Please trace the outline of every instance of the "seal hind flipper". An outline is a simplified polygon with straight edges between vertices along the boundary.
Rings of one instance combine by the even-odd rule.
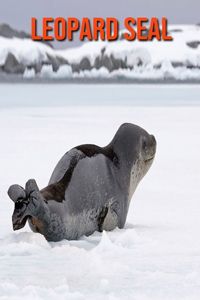
[[[35,191],[39,191],[39,189],[35,180],[33,179],[29,179],[26,183],[25,188],[26,192],[26,196],[29,197],[31,193]]]
[[[23,228],[25,225],[27,218],[23,218],[23,217],[28,205],[28,201],[26,195],[26,191],[20,185],[16,184],[13,184],[8,190],[8,195],[15,204],[14,209],[14,211],[12,217],[13,229],[16,230]]]
[[[12,185],[9,188],[7,194],[8,192],[8,195],[13,202],[15,203],[17,200],[22,199],[26,199],[26,193],[24,189],[20,185],[16,184]]]
[[[27,181],[25,189],[24,189],[19,185],[15,184],[11,186],[8,190],[8,194],[11,199],[15,204],[14,211],[12,217],[13,229],[16,230],[20,229],[24,227],[29,216],[33,216],[31,217],[37,216],[39,210],[38,207],[40,206],[39,202],[44,202],[44,201],[39,191],[39,189],[34,179],[29,179],[31,180]]]

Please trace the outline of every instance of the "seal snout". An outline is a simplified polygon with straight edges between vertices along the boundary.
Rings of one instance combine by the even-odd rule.
[[[151,138],[156,145],[156,140],[154,136],[155,135],[150,135]]]
[[[154,156],[156,152],[156,149],[157,143],[155,138],[154,135],[150,135],[152,142],[152,148],[154,152]]]
[[[150,138],[149,138],[147,143],[145,144],[147,145],[146,150],[146,155],[145,162],[147,162],[153,160],[154,156],[155,156],[157,143],[155,138],[154,135],[149,135]]]

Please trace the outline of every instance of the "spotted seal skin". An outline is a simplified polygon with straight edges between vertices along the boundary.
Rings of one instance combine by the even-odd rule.
[[[15,208],[12,218],[14,231],[23,228],[28,220],[30,227],[33,231],[43,234],[48,241],[58,241],[64,239],[72,240],[77,239],[83,235],[89,236],[95,231],[112,230],[116,227],[123,228],[125,224],[126,219],[131,198],[138,184],[147,172],[152,164],[156,153],[156,141],[153,135],[149,135],[145,130],[138,126],[128,123],[121,125],[110,144],[105,147],[101,147],[94,145],[83,145],[73,148],[62,157],[55,168],[50,179],[48,186],[40,191],[34,179],[30,179],[26,184],[25,189],[17,184],[13,185],[9,188],[8,193],[9,197],[15,202]]]

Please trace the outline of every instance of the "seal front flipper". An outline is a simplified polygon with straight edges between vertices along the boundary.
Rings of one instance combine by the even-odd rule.
[[[25,218],[28,218],[29,224],[31,228],[34,232],[39,232],[43,234],[44,220],[44,216],[46,211],[48,210],[46,206],[47,206],[46,202],[44,200],[34,179],[30,179],[26,184],[25,191],[26,189],[26,195],[29,201],[29,202],[28,206],[24,215]]]
[[[98,220],[98,231],[101,232],[103,231],[103,227],[104,221],[107,215],[108,211],[108,207],[103,207],[102,210],[99,215]]]
[[[119,224],[117,213],[118,209],[118,205],[116,201],[115,202],[113,198],[111,198],[108,203],[108,206],[103,208],[98,218],[98,229],[101,233],[104,230],[108,231],[113,230],[117,225],[119,228]]]
[[[29,179],[26,184],[25,187],[26,192],[26,196],[29,197],[31,193],[35,191],[39,192],[39,189],[35,180],[33,179]]]
[[[8,193],[9,196],[14,203],[20,199],[26,199],[26,193],[24,189],[20,185],[16,184],[15,184],[11,186],[10,186],[7,193]]]

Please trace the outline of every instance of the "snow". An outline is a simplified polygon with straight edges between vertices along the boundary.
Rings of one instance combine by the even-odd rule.
[[[152,299],[193,300],[199,299],[200,289],[200,246],[199,233],[200,223],[199,212],[200,206],[199,199],[200,163],[198,158],[200,143],[199,135],[200,123],[200,87],[191,85],[187,86],[156,86],[78,85],[2,85],[0,87],[0,143],[1,147],[0,158],[0,197],[1,201],[0,224],[0,299],[59,299],[69,299],[148,300]],[[28,225],[19,231],[13,233],[11,218],[13,210],[13,203],[7,195],[8,186],[17,183],[23,186],[29,178],[35,178],[40,188],[46,185],[57,162],[64,153],[74,146],[85,143],[92,143],[103,146],[109,143],[117,129],[124,122],[131,122],[139,125],[155,135],[158,143],[156,158],[148,173],[139,185],[132,199],[125,228],[102,233],[96,232],[92,235],[75,241],[47,242],[42,235],[31,232]]]
[[[13,54],[19,62],[23,63],[26,65],[32,65],[38,62],[43,61],[47,61],[47,54],[54,56],[54,50],[48,46],[42,43],[38,42],[34,42],[30,39],[6,38],[0,36],[0,65],[4,65],[7,55],[9,52]]]
[[[174,29],[181,30],[181,32],[170,32],[170,34],[173,38],[173,41],[158,41],[156,38],[151,41],[141,41],[136,39],[132,42],[125,40],[119,40],[114,42],[102,41],[96,41],[88,42],[84,44],[80,47],[63,50],[58,50],[57,52],[70,62],[79,62],[85,56],[90,59],[91,64],[93,64],[96,56],[100,55],[100,51],[105,47],[105,54],[109,55],[112,54],[117,58],[125,59],[126,56],[130,67],[136,61],[140,58],[142,62],[146,64],[150,63],[153,65],[157,65],[161,64],[163,60],[167,59],[173,62],[181,62],[185,64],[189,63],[195,66],[200,66],[200,46],[194,49],[186,45],[187,42],[195,41],[199,41],[200,37],[200,26],[190,25],[169,25],[168,27],[169,31]]]

